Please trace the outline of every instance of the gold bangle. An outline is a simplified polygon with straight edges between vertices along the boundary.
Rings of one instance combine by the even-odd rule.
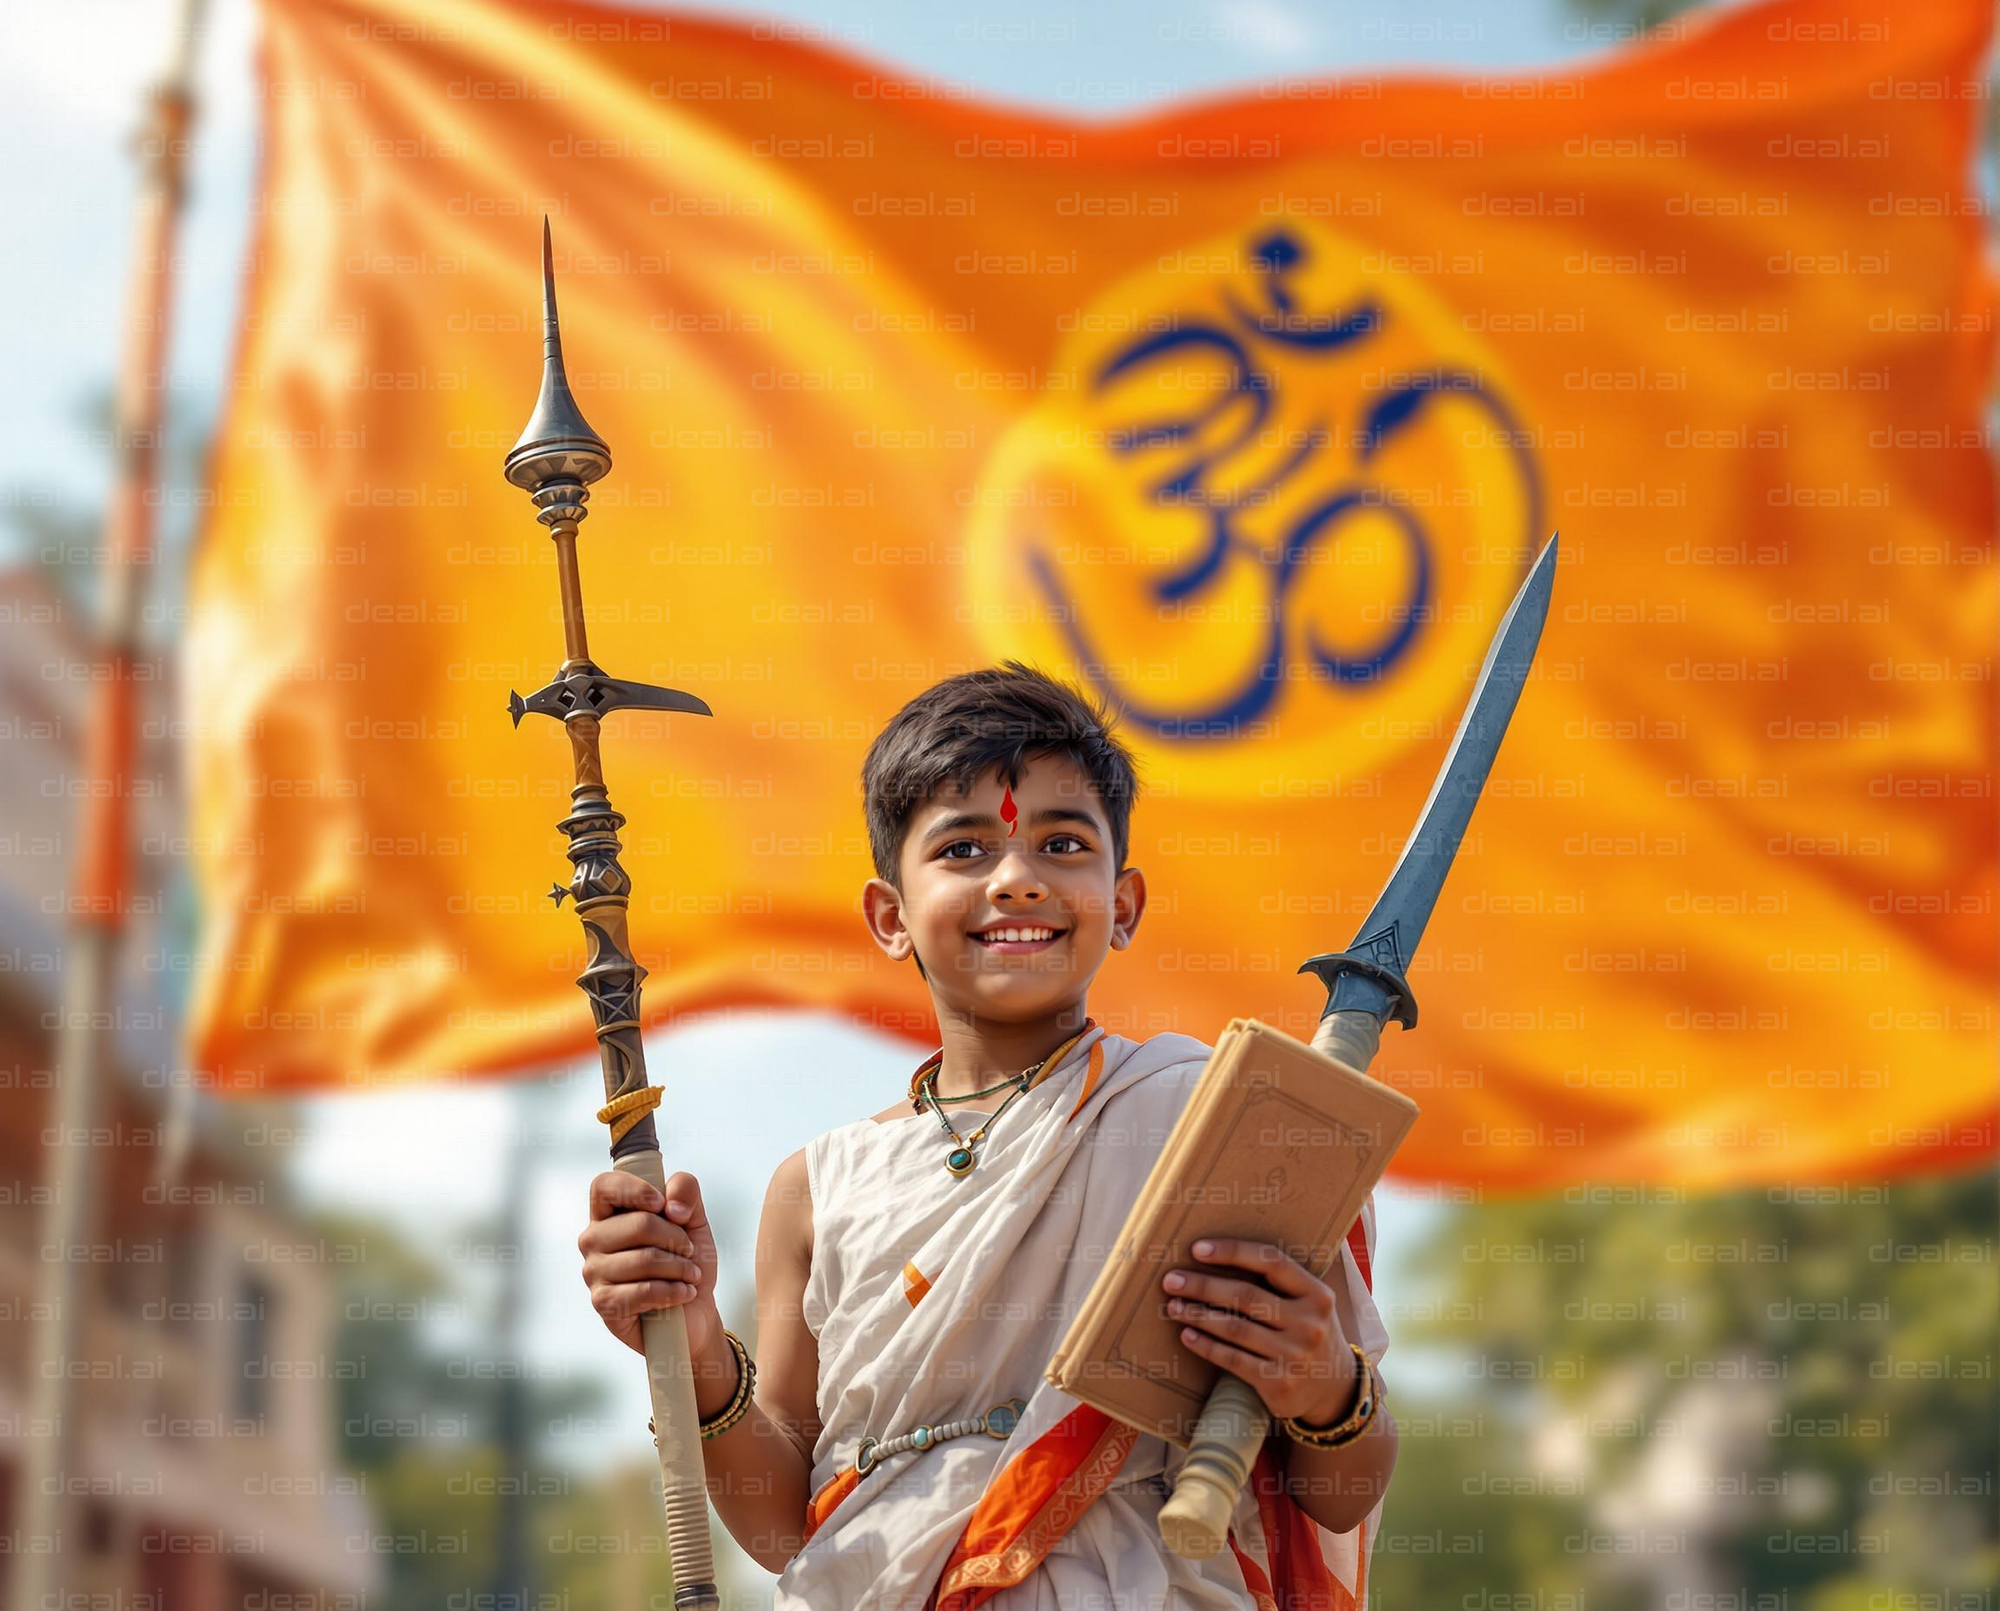
[[[738,1363],[738,1383],[730,1403],[712,1419],[699,1422],[700,1437],[704,1441],[726,1432],[747,1414],[755,1384],[756,1366],[745,1345],[733,1332],[725,1328],[724,1335]],[[648,1431],[654,1434],[657,1445],[657,1429],[655,1419],[649,1416]]]
[[[1357,1396],[1353,1407],[1343,1418],[1329,1426],[1314,1428],[1292,1417],[1280,1418],[1280,1425],[1287,1435],[1306,1447],[1328,1449],[1341,1447],[1361,1436],[1373,1420],[1382,1396],[1380,1384],[1372,1363],[1358,1345],[1349,1344],[1357,1363]]]
[[[725,1328],[724,1335],[738,1361],[738,1384],[730,1402],[714,1419],[700,1423],[700,1437],[705,1441],[726,1432],[747,1414],[755,1384],[756,1366],[747,1348],[733,1332]]]
[[[1309,1432],[1322,1433],[1334,1431],[1349,1423],[1363,1407],[1369,1388],[1368,1370],[1369,1362],[1363,1350],[1357,1345],[1349,1343],[1349,1348],[1354,1358],[1354,1391],[1344,1412],[1323,1426],[1300,1422]]]

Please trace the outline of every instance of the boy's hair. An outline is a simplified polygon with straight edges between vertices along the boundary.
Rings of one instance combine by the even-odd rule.
[[[1016,660],[940,681],[910,701],[889,722],[870,747],[862,772],[865,812],[876,875],[900,889],[899,856],[909,825],[918,808],[948,781],[967,791],[996,764],[1010,787],[1018,783],[1025,761],[1040,755],[1063,755],[1072,760],[1093,784],[1109,823],[1116,872],[1125,870],[1129,845],[1129,819],[1138,783],[1134,758],[1111,730],[1113,717],[1075,688]]]

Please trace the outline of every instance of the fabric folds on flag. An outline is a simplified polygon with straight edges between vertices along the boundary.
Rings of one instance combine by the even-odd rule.
[[[1142,766],[1132,852],[1152,895],[1133,949],[1113,955],[1091,993],[1097,1019],[1136,1039],[1254,1016],[1308,1039],[1324,1000],[1299,963],[1348,944],[1417,816],[1500,614],[1530,558],[1559,526],[1563,558],[1540,658],[1412,974],[1421,1024],[1389,1036],[1376,1070],[1424,1107],[1396,1176],[1505,1191],[1573,1183],[1823,1181],[1969,1163],[1994,1151],[1993,472],[1986,439],[1994,318],[1970,167],[1990,12],[1959,0],[1865,24],[1819,0],[1731,8],[1580,66],[1536,75],[1288,79],[1108,123],[990,104],[761,25],[519,0],[264,0],[267,143],[246,317],[191,594],[188,694],[202,935],[191,1054],[222,1091],[324,1088],[505,1073],[590,1047],[576,920],[553,908],[570,758],[553,721],[508,722],[507,697],[548,683],[563,653],[552,555],[525,497],[499,473],[533,403],[540,361],[539,229],[550,214],[571,384],[615,458],[579,538],[591,651],[610,675],[698,693],[715,717],[614,714],[603,739],[651,1025],[736,1006],[816,1008],[926,1043],[935,1031],[922,981],[872,949],[857,904],[870,868],[857,785],[866,744],[900,705],[942,676],[1020,656],[1107,699]]]

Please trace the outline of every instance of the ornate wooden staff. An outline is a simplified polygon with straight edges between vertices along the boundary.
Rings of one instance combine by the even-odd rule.
[[[652,1114],[663,1093],[648,1082],[640,1024],[640,988],[646,972],[631,953],[625,928],[631,881],[620,863],[618,831],[627,821],[609,802],[598,747],[600,719],[615,708],[641,708],[711,716],[705,701],[684,692],[609,678],[589,657],[576,555],[576,536],[593,483],[612,467],[609,448],[584,420],[568,387],[561,355],[548,220],[543,219],[544,369],[533,417],[503,463],[506,479],[529,492],[555,544],[567,653],[554,681],[525,699],[510,691],[509,711],[517,728],[525,713],[560,718],[570,739],[574,768],[571,811],[560,823],[574,871],[567,889],[557,883],[549,892],[558,907],[569,894],[585,934],[588,963],[577,979],[594,1013],[607,1101],[597,1116],[610,1127],[613,1167],[640,1177],[664,1195],[664,1170]],[[710,1546],[704,1466],[683,1309],[677,1307],[643,1316],[641,1325],[661,1467],[676,1611],[720,1611]]]

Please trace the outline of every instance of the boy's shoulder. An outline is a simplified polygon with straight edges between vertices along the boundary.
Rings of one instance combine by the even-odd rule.
[[[1177,1032],[1161,1032],[1139,1042],[1116,1036],[1107,1037],[1108,1042],[1123,1042],[1113,1049],[1121,1053],[1120,1067],[1127,1060],[1137,1060],[1135,1071],[1149,1076],[1170,1071],[1185,1071],[1191,1067],[1198,1071],[1206,1065],[1213,1052],[1213,1046],[1191,1035]]]
[[[1193,1060],[1205,1063],[1213,1051],[1213,1045],[1192,1035],[1178,1032],[1162,1032],[1135,1044],[1141,1052],[1150,1054],[1172,1064]]]
[[[1115,1072],[1124,1077],[1106,1104],[1106,1113],[1136,1110],[1163,1111],[1176,1118],[1209,1061],[1213,1048],[1195,1037],[1177,1032],[1164,1032],[1136,1042],[1119,1037],[1106,1037],[1117,1044],[1106,1047],[1118,1060],[1106,1062],[1106,1077]]]

